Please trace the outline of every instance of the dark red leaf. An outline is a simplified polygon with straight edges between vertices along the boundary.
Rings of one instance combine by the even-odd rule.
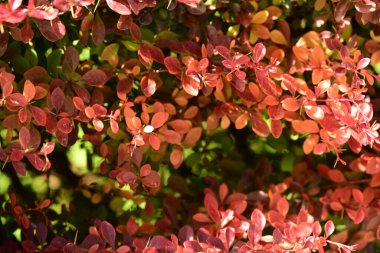
[[[58,88],[55,88],[51,94],[51,100],[53,107],[57,110],[55,111],[60,111],[60,110],[64,104],[64,101],[65,95],[61,88],[57,87]]]
[[[79,63],[79,56],[78,52],[76,48],[72,46],[68,46],[65,51],[64,56],[64,60],[65,66],[69,69],[67,70],[73,71],[76,69]]]
[[[158,188],[160,186],[161,182],[161,178],[159,174],[155,171],[152,170],[150,174],[149,175],[145,177],[141,180],[144,186],[151,188]]]
[[[99,45],[100,44],[104,41],[105,37],[105,26],[103,21],[100,17],[99,13],[97,12],[93,21],[92,28],[92,39],[95,45]]]
[[[107,243],[114,247],[115,243],[116,233],[114,227],[109,222],[105,221],[103,221],[100,226],[100,231],[101,229],[102,236]]]
[[[170,74],[174,74],[175,75],[180,73],[181,71],[181,66],[179,61],[176,57],[172,56],[169,56],[164,59],[164,63]]]
[[[107,76],[104,72],[104,71],[97,69],[92,69],[88,71],[82,76],[82,80],[86,83],[91,86],[98,87],[103,85],[107,80]]]
[[[69,134],[72,130],[73,129],[72,122],[69,118],[62,118],[58,121],[57,125],[57,128],[63,133],[65,134]]]
[[[36,229],[36,236],[38,240],[41,245],[45,242],[47,237],[47,233],[48,233],[46,225],[43,223],[41,222],[37,224]]]

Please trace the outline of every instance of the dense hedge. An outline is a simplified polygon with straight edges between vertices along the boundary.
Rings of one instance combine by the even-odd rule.
[[[353,251],[374,252],[380,249],[380,163],[379,113],[380,33],[380,2],[368,0],[326,0],[306,1],[272,0],[248,1],[226,0],[95,0],[13,0],[0,3],[0,165],[0,252],[312,252],[349,252]]]

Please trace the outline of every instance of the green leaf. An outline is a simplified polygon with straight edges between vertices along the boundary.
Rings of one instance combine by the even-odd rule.
[[[62,51],[63,50],[57,49],[51,52],[47,58],[47,70],[51,73],[56,76],[62,71],[61,63],[62,57]]]

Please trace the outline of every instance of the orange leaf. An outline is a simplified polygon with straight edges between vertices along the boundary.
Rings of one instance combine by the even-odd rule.
[[[277,44],[283,45],[287,46],[288,44],[288,42],[285,37],[283,33],[280,31],[276,29],[270,32],[270,37],[271,41]]]

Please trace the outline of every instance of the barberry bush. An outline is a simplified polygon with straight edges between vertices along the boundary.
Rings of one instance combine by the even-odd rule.
[[[0,2],[0,202],[0,252],[187,252],[377,252],[380,248],[380,141],[379,135],[380,101],[380,2],[372,0],[108,0],[10,0]]]

